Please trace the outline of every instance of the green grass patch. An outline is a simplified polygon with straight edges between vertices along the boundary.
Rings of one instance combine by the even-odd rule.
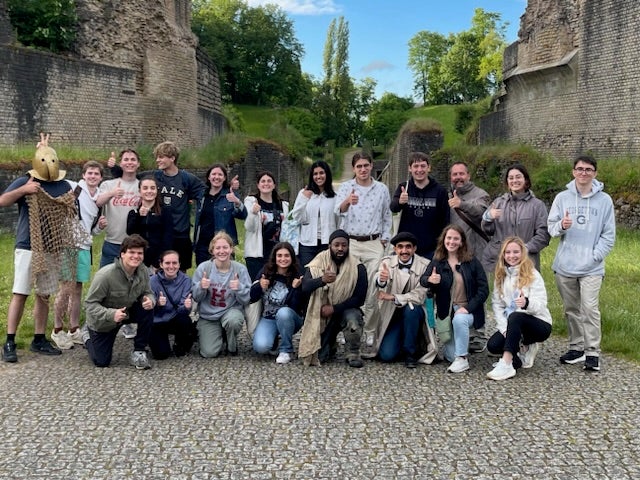
[[[457,132],[455,127],[456,121],[456,105],[440,105],[436,106],[428,106],[416,108],[408,111],[409,118],[429,118],[438,122],[442,128],[444,136],[444,147],[452,147],[463,142],[463,134]]]

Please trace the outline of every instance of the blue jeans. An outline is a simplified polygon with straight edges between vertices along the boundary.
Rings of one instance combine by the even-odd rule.
[[[381,361],[386,362],[390,362],[395,360],[402,352],[405,356],[415,357],[416,351],[416,343],[421,323],[424,321],[424,310],[419,307],[412,309],[406,306],[394,313],[389,325],[386,330],[379,349],[378,354]]]
[[[113,262],[115,258],[119,257],[121,245],[105,241],[102,248],[101,257],[99,268],[109,265]]]
[[[468,355],[468,349],[470,333],[469,330],[473,325],[474,318],[472,314],[468,313],[463,314],[455,313],[452,320],[453,336],[452,340],[446,343],[444,347],[444,354],[446,359],[451,362],[457,357]],[[455,312],[460,308],[458,306],[454,306],[454,312]]]
[[[292,337],[302,326],[303,320],[295,311],[288,307],[284,306],[277,311],[275,319],[260,318],[253,337],[253,348],[257,353],[262,354],[268,353],[273,347],[277,337],[280,336],[279,352],[294,353]]]

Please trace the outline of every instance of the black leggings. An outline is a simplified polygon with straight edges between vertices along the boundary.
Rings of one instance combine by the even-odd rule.
[[[552,325],[532,315],[522,312],[513,312],[508,318],[506,337],[499,331],[493,334],[487,342],[487,348],[490,353],[495,354],[501,354],[505,351],[510,352],[515,357],[519,351],[520,339],[524,345],[541,342],[550,337]]]

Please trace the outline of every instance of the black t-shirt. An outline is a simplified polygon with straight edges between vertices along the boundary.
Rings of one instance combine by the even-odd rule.
[[[274,202],[266,202],[259,198],[258,197],[258,202],[261,206],[262,224],[263,252],[263,257],[266,258],[270,255],[272,249],[279,240],[283,213],[281,204]]]

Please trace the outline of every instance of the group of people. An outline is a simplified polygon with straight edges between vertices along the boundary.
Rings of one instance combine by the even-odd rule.
[[[387,186],[372,177],[373,157],[360,151],[351,159],[354,176],[334,191],[331,168],[323,160],[312,163],[306,186],[298,193],[292,208],[279,197],[275,175],[265,170],[256,176],[255,192],[240,201],[238,176],[229,181],[226,167],[217,163],[207,170],[205,182],[177,167],[179,149],[169,141],[154,148],[157,170],[139,173],[139,155],[131,148],[120,153],[119,165],[113,153],[108,163],[114,178],[101,183],[103,170],[98,162],[86,162],[80,183],[65,181],[54,150],[43,141],[34,158],[34,169],[12,183],[0,197],[0,207],[18,203],[19,217],[15,256],[15,280],[8,315],[7,338],[2,351],[3,361],[17,362],[15,333],[33,284],[36,288],[35,335],[30,350],[53,356],[76,344],[84,344],[96,366],[109,366],[118,331],[134,341],[131,363],[138,369],[151,368],[147,348],[155,360],[187,354],[196,342],[202,358],[238,354],[238,336],[246,322],[255,352],[275,355],[277,364],[287,364],[295,358],[293,335],[301,329],[298,356],[305,365],[320,365],[336,356],[340,335],[350,367],[360,368],[364,358],[403,362],[408,369],[443,358],[450,362],[448,372],[459,373],[469,369],[469,352],[484,350],[501,357],[487,376],[495,381],[513,377],[517,369],[532,367],[541,343],[550,336],[552,322],[538,256],[553,236],[561,237],[553,268],[569,326],[569,351],[560,358],[561,363],[584,363],[585,370],[599,370],[600,336],[599,290],[604,274],[604,260],[616,240],[613,204],[596,177],[598,163],[589,155],[575,159],[572,180],[554,201],[550,211],[533,193],[527,168],[519,164],[508,167],[504,179],[507,192],[494,200],[471,181],[468,165],[459,161],[450,166],[450,187],[441,186],[430,173],[430,157],[418,151],[409,155],[408,180],[399,184],[392,197]],[[82,233],[73,248],[63,247],[52,337],[55,347],[45,337],[49,295],[38,290],[39,276],[31,274],[31,218],[44,209],[34,210],[31,196],[55,199],[65,194],[75,203],[72,220]],[[106,230],[100,263],[85,300],[86,324],[80,329],[82,283],[88,281],[91,269],[91,235]],[[491,305],[498,330],[486,342],[485,307],[493,281]],[[286,219],[292,219],[299,227],[298,245],[281,240],[280,233]],[[245,221],[244,264],[234,260],[238,239],[236,220]],[[196,206],[193,243],[190,236],[190,202]],[[187,274],[195,251],[196,267],[191,279]],[[65,314],[70,318],[68,332],[62,327]],[[197,323],[192,322],[191,310],[197,310]]]

